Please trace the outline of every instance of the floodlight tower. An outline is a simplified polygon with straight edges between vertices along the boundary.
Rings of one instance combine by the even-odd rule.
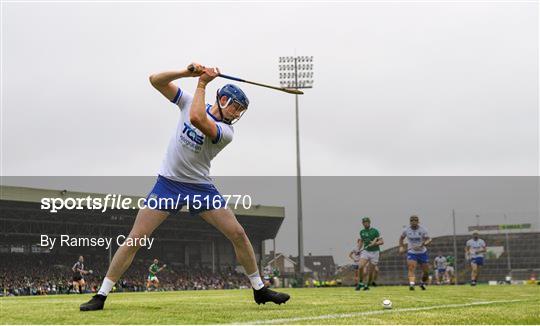
[[[288,56],[286,57],[279,57],[279,71],[280,87],[299,89],[313,88],[313,56]],[[302,196],[301,195],[301,177],[300,154],[299,125],[299,108],[298,95],[295,95],[296,146],[297,179],[297,183],[298,237],[298,255],[299,273],[303,278],[305,262],[304,261],[303,238]]]

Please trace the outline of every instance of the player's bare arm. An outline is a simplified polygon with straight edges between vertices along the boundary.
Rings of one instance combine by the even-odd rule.
[[[375,239],[367,246],[370,247],[374,246],[383,245],[384,243],[384,241],[382,237],[380,237]]]
[[[404,253],[405,251],[405,246],[404,242],[405,236],[401,235],[399,239],[399,251],[400,253]]]
[[[192,63],[194,70],[192,71],[185,69],[173,71],[169,71],[152,74],[149,78],[150,82],[154,88],[158,90],[162,94],[169,100],[172,100],[176,95],[178,88],[173,82],[175,80],[180,78],[191,77],[196,77],[201,75],[204,70],[204,66],[197,63]]]
[[[198,129],[208,137],[214,140],[218,135],[218,130],[214,121],[208,118],[206,111],[205,94],[207,84],[217,77],[219,73],[219,69],[215,68],[205,68],[199,79],[193,100],[190,112],[190,122]]]

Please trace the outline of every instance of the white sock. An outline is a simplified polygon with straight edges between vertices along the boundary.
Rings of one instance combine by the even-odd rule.
[[[252,287],[256,290],[258,290],[264,287],[264,284],[259,274],[258,269],[256,272],[250,275],[247,275],[251,283]]]
[[[410,286],[415,286],[415,282],[409,282]]]
[[[105,296],[107,296],[112,289],[115,283],[111,280],[109,278],[105,277],[101,286],[98,292],[98,294]]]

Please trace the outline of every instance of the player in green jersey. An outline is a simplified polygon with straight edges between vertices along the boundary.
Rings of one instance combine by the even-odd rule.
[[[159,280],[157,276],[157,273],[161,272],[166,266],[166,264],[165,264],[161,267],[158,266],[159,261],[158,259],[154,259],[153,263],[149,268],[149,273],[146,284],[146,290],[149,291],[151,286],[153,285],[156,290],[158,289],[159,285]]]
[[[384,241],[377,229],[371,227],[371,222],[369,217],[362,218],[362,223],[364,227],[360,232],[360,236],[361,242],[364,246],[359,262],[359,269],[363,274],[362,278],[364,282],[363,287],[364,291],[369,290],[369,286],[373,281],[373,270],[378,264],[379,260],[380,246],[384,244]]]

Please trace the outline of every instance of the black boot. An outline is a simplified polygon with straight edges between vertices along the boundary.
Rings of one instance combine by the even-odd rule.
[[[264,304],[267,302],[272,302],[277,304],[281,304],[287,302],[290,298],[289,294],[284,293],[276,292],[272,290],[265,286],[265,287],[262,288],[258,290],[253,289],[254,293],[254,299],[257,304]]]
[[[87,311],[102,310],[104,306],[104,303],[107,297],[99,294],[96,294],[87,302],[80,305],[80,311]]]

